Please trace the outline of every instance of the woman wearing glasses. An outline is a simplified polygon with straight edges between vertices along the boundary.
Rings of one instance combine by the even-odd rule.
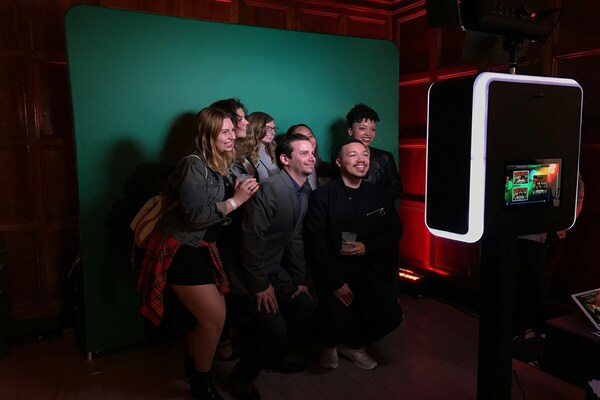
[[[256,169],[259,181],[263,180],[279,171],[275,161],[275,147],[274,138],[278,129],[275,125],[275,122],[273,117],[263,112],[253,112],[248,117],[248,124],[246,128],[247,135],[242,146],[242,150],[245,156],[252,162]]]

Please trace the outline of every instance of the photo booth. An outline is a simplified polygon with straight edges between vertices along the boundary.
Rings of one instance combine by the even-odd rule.
[[[480,242],[480,267],[479,338],[477,399],[482,400],[503,400],[511,397],[512,346],[515,281],[519,267],[518,236],[568,229],[575,223],[576,211],[582,101],[582,89],[575,81],[567,79],[494,73],[483,73],[477,76],[439,81],[430,86],[428,101],[425,221],[430,232],[436,236],[468,243]]]
[[[477,76],[436,82],[430,87],[428,102],[426,196],[425,207],[426,225],[431,233],[437,236],[468,243],[478,242],[484,234],[515,236],[568,229],[575,223],[582,101],[582,89],[575,81],[568,79],[492,73],[483,73]]]

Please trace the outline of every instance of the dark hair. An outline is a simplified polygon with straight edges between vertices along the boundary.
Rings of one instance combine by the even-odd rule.
[[[358,103],[350,110],[346,116],[348,127],[352,127],[353,123],[360,122],[365,119],[370,120],[376,123],[380,121],[379,117],[376,111],[366,105],[362,103]]]
[[[235,147],[236,155],[236,162],[243,163],[245,156],[243,149],[242,142],[238,137],[237,139],[238,131],[238,123],[240,119],[236,111],[241,108],[244,112],[244,114],[248,114],[246,108],[242,102],[237,98],[230,98],[228,99],[222,99],[215,102],[210,105],[210,108],[221,110],[224,113],[229,116],[234,125],[234,130],[236,133]]]
[[[295,130],[300,127],[305,127],[309,130],[314,134],[311,128],[307,125],[303,123],[299,123],[301,124],[297,124],[290,126],[286,132],[286,135],[290,135],[294,133]]]
[[[296,124],[289,127],[285,135],[289,135],[295,133],[295,130],[301,127],[304,127],[308,129],[311,133],[315,139],[316,147],[315,145],[314,154],[316,160],[316,164],[319,164],[321,161],[319,154],[318,147],[318,142],[315,135],[313,131],[307,124],[301,123],[300,124]]]
[[[236,111],[240,108],[243,109],[244,113],[247,114],[247,111],[243,103],[237,98],[231,98],[227,99],[222,99],[217,101],[213,103],[208,107],[218,109],[222,111],[227,114],[234,124],[237,125],[237,121],[239,118]]]
[[[341,158],[341,154],[344,147],[349,144],[352,143],[359,143],[366,147],[363,142],[359,140],[352,137],[349,137],[347,140],[337,147],[336,152],[335,151],[336,158]]]
[[[305,135],[299,134],[285,134],[275,148],[276,162],[280,169],[284,169],[284,165],[281,163],[280,156],[283,154],[291,158],[292,153],[294,149],[292,144],[297,141],[310,141]]]

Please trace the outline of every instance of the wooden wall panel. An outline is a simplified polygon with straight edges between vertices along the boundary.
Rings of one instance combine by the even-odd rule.
[[[297,24],[298,30],[302,31],[329,34],[336,34],[340,33],[341,17],[340,13],[317,11],[319,10],[301,9],[297,13],[298,17]]]
[[[11,305],[10,310],[12,319],[22,319],[31,313],[31,311],[39,306],[46,307],[40,304],[41,292],[40,282],[44,277],[39,269],[39,252],[36,244],[38,241],[35,234],[31,232],[11,232],[13,233],[0,232],[0,241],[2,241],[6,249],[6,260],[9,282],[9,300]]]
[[[561,241],[557,262],[554,269],[551,284],[551,289],[554,300],[572,306],[571,294],[600,287],[600,275],[598,271],[598,259],[597,255],[598,241],[600,237],[600,221],[596,218],[590,220],[582,210],[580,218],[572,229],[568,231],[566,238]],[[587,211],[595,207],[588,202],[588,207]]]
[[[600,175],[598,165],[600,165],[600,143],[592,145],[586,145],[581,148],[580,169],[585,189],[583,208],[573,228],[567,231],[566,237],[563,241],[563,247],[556,264],[553,279],[553,289],[557,297],[568,304],[571,300],[570,294],[595,288],[600,286],[600,274],[598,270],[598,258],[597,253],[600,237]]]
[[[0,197],[0,221],[2,221],[0,228],[4,225],[30,224],[34,221],[33,207],[34,207],[32,195],[33,191],[30,178],[30,173],[29,154],[26,149],[19,147],[14,148],[8,147],[0,147],[0,186],[2,194]]]
[[[347,21],[347,29],[346,34],[349,36],[355,36],[380,39],[389,39],[390,33],[389,24],[385,18],[377,18],[357,16],[349,15]]]
[[[43,200],[43,213],[45,221],[55,222],[67,219],[75,220],[78,216],[78,199],[76,182],[75,161],[73,148],[62,148],[41,148],[40,155],[41,182],[42,188],[41,193]]]
[[[40,267],[41,273],[45,280],[41,293],[42,298],[50,303],[48,306],[53,308],[54,313],[60,312],[61,303],[69,300],[65,299],[73,290],[69,277],[69,273],[78,255],[79,242],[79,238],[77,230],[50,230],[41,235],[40,251],[42,255],[43,264]]]
[[[35,104],[37,126],[40,136],[45,137],[61,138],[65,139],[67,144],[72,143],[73,134],[72,129],[72,118],[70,92],[68,81],[68,73],[66,64],[59,64],[51,63],[49,64],[39,64],[35,65],[35,78],[37,95],[35,97],[37,104]]]
[[[426,14],[422,11],[397,20],[397,25],[396,29],[397,33],[396,43],[398,44],[400,59],[399,65],[400,75],[407,75],[429,71],[430,67],[430,56],[429,43],[432,30],[428,28]]]
[[[116,8],[121,8],[130,10],[141,11],[160,14],[166,14],[167,10],[167,4],[168,0],[99,0],[99,5],[107,7]]]
[[[424,197],[425,193],[425,177],[426,155],[426,144],[425,139],[404,139],[400,141],[399,150],[399,171],[403,186],[405,195],[411,195]]]
[[[557,64],[556,71],[557,75],[563,77],[573,78],[582,86],[584,94],[583,105],[582,128],[582,142],[585,144],[600,143],[600,87],[598,77],[598,71],[600,71],[600,50],[596,50],[588,52],[571,54],[557,58],[556,63]]]
[[[291,29],[291,9],[287,6],[276,4],[270,4],[266,2],[258,2],[245,0],[241,0],[239,7],[239,21],[243,24],[284,29]]]
[[[449,28],[439,28],[439,38],[440,42],[439,49],[440,49],[439,54],[438,67],[444,67],[456,65],[463,63],[462,57],[464,40],[465,40],[466,34],[460,27],[453,27]]]
[[[478,269],[479,265],[478,258],[479,254],[478,245],[459,242],[436,237],[432,237],[432,248],[431,267],[437,270],[442,271],[453,277],[468,278]]]
[[[72,291],[67,275],[77,254],[78,242],[78,235],[76,231],[48,231],[41,234],[36,234],[32,232],[6,233],[0,233],[0,239],[6,247],[7,263],[9,274],[9,298],[11,305],[11,317],[15,320],[31,319],[43,317],[50,315],[58,315],[61,311],[64,298]]]
[[[600,287],[600,275],[598,271],[598,262],[597,251],[600,235],[600,175],[598,165],[600,165],[600,143],[592,145],[585,145],[581,148],[580,169],[585,189],[583,208],[573,228],[567,232],[567,236],[563,241],[561,251],[556,262],[552,284],[552,288],[556,298],[568,304],[570,301],[569,294],[587,290],[591,288]]]
[[[190,18],[224,22],[237,22],[237,0],[169,0],[167,3],[167,14],[176,16]]]
[[[563,54],[600,47],[600,24],[598,24],[598,16],[600,16],[600,2],[593,0],[561,0],[561,18],[557,29],[558,33],[558,42],[555,50]]]
[[[25,26],[27,31],[26,36],[22,38],[28,42],[23,47],[36,50],[50,50],[57,52],[50,57],[65,60],[64,13],[71,7],[76,4],[88,3],[93,4],[92,0],[87,1],[73,0],[37,0],[35,1],[20,1],[19,6],[20,22]]]
[[[429,243],[430,237],[424,222],[424,203],[406,200],[401,200],[399,210],[400,219],[404,227],[403,237],[400,242],[399,249],[401,261],[405,264],[411,266],[424,267],[429,265]]]
[[[25,88],[24,63],[16,60],[0,58],[0,144],[11,138],[25,137],[27,132],[26,123],[25,98]]]
[[[0,3],[0,48],[5,49],[18,49],[21,47],[19,30],[19,26],[17,10],[17,0],[5,0]]]
[[[426,138],[427,96],[430,84],[429,77],[421,80],[408,82],[401,82],[399,90],[399,131],[400,138]]]

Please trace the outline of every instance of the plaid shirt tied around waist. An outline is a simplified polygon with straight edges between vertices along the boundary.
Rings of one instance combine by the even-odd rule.
[[[156,325],[159,325],[162,319],[164,309],[163,292],[167,280],[166,273],[177,251],[181,245],[181,242],[171,236],[166,235],[158,229],[151,236],[148,243],[138,279],[137,288],[142,294],[142,300],[141,313]],[[209,251],[214,269],[213,274],[216,286],[221,293],[225,293],[229,292],[229,285],[220,256],[215,242],[207,242],[202,240],[198,244],[203,247],[207,247]]]

